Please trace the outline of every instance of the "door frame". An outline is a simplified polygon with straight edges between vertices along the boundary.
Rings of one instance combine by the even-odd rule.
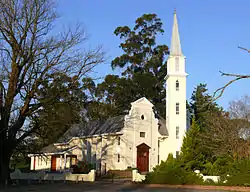
[[[55,155],[52,155],[51,158],[51,171],[57,171],[57,157],[59,156]],[[55,170],[54,168],[55,166]],[[54,166],[53,167],[53,165],[54,165]]]
[[[137,167],[140,173],[141,172],[148,172],[149,170],[149,151],[150,147],[144,143],[143,143],[137,146]],[[143,157],[142,155],[143,153]]]

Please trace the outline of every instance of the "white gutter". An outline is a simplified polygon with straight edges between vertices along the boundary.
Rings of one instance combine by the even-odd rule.
[[[70,143],[72,140],[77,139],[84,139],[89,138],[98,137],[102,136],[100,137],[106,136],[117,135],[121,135],[124,133],[122,132],[118,132],[114,133],[108,133],[96,135],[85,136],[77,137],[72,137],[68,142],[60,143],[54,143],[54,146],[66,145]]]
[[[43,155],[61,155],[66,153],[78,147],[79,146],[75,146],[67,150],[62,152],[48,153],[42,153],[32,154],[28,154],[28,157],[36,156]]]

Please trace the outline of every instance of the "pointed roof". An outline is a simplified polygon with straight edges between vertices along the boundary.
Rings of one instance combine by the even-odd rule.
[[[181,48],[180,39],[178,28],[177,16],[176,11],[175,9],[174,14],[174,18],[172,30],[172,37],[171,42],[170,55],[173,56],[183,56]]]
[[[132,105],[137,104],[143,103],[148,105],[152,107],[153,105],[147,98],[143,97],[131,103]]]

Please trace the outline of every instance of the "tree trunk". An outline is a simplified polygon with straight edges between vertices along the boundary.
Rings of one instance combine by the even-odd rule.
[[[10,178],[9,171],[9,167],[11,152],[11,148],[8,141],[6,137],[6,133],[1,133],[0,136],[0,185],[10,184],[11,179]]]
[[[7,155],[3,157],[1,155],[0,160],[0,185],[10,184],[11,178],[10,180],[9,169],[9,165],[10,159]]]

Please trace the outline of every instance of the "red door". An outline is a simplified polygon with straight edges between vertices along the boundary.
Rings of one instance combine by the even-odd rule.
[[[52,156],[51,159],[51,171],[56,171],[56,156]]]
[[[149,146],[147,146],[147,145],[143,143],[144,144],[142,144],[138,146],[137,147],[137,167],[140,172],[148,172],[149,168]]]
[[[34,171],[36,168],[36,156],[34,156],[33,169]]]

